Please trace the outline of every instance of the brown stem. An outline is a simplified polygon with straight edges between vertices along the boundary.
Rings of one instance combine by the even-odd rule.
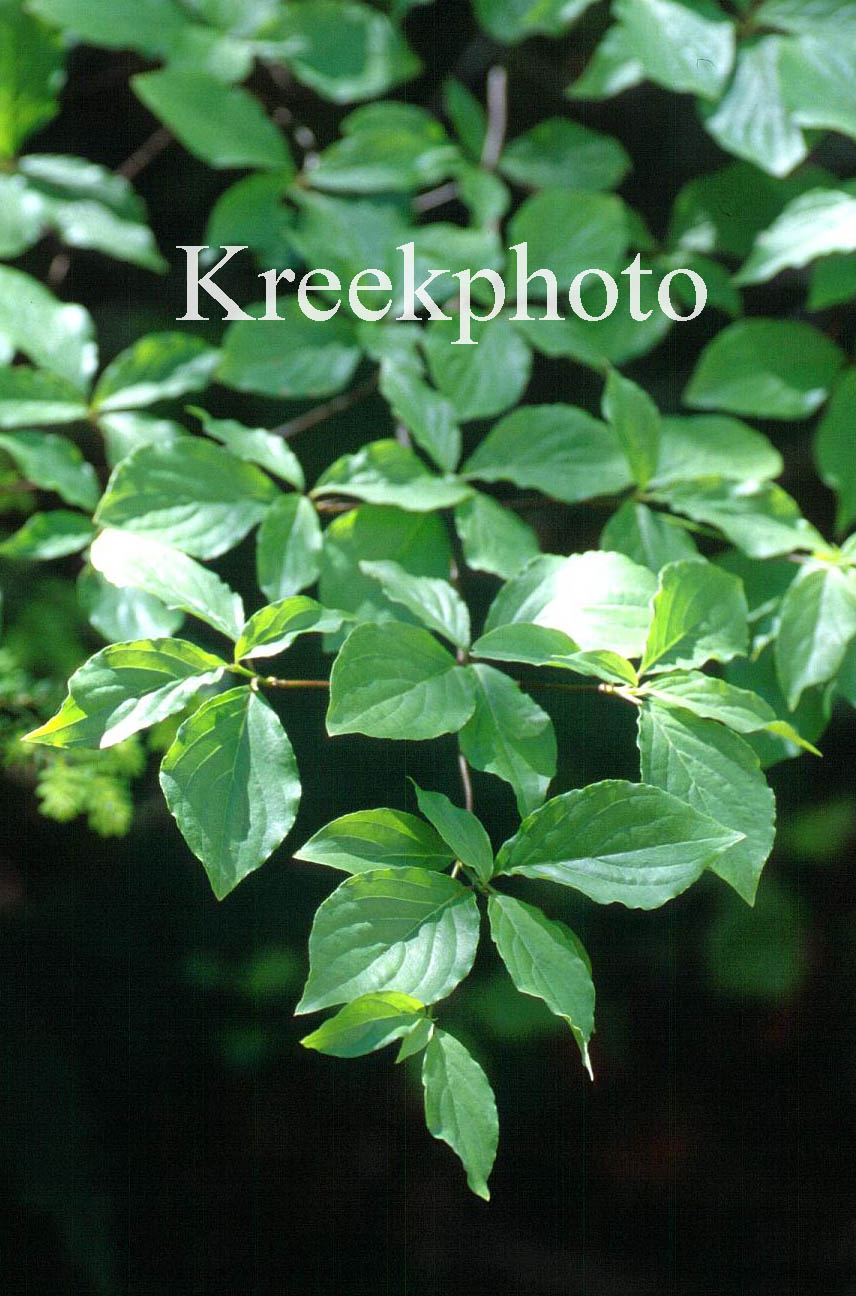
[[[330,689],[329,680],[282,679],[275,677],[268,677],[258,676],[259,685],[279,689]]]
[[[507,126],[507,89],[508,81],[507,70],[502,66],[496,66],[490,69],[487,79],[487,127],[481,157],[481,165],[488,170],[494,170],[498,164],[504,145]]]
[[[465,808],[472,814],[474,807],[474,797],[469,764],[463,754],[459,752],[458,759],[459,772],[464,799]]]
[[[116,169],[116,174],[131,182],[156,159],[169,145],[173,139],[171,132],[165,127],[160,127]]]
[[[450,181],[414,198],[412,206],[415,213],[423,214],[456,199],[459,195],[459,187],[457,181]]]
[[[378,377],[376,373],[365,381],[348,391],[280,426],[272,429],[272,433],[288,440],[333,416],[350,408],[373,393],[377,389]]]

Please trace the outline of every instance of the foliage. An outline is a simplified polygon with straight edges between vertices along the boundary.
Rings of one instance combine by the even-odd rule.
[[[483,97],[455,80],[445,86],[443,115],[387,95],[420,71],[405,32],[410,3],[256,0],[0,0],[0,253],[14,261],[47,236],[157,272],[167,269],[129,180],[85,159],[25,151],[57,110],[64,48],[76,41],[136,52],[148,66],[131,78],[135,94],[188,152],[211,168],[234,171],[195,242],[246,244],[259,264],[323,265],[347,278],[370,265],[397,275],[395,249],[413,240],[419,266],[446,266],[434,296],[453,308],[457,270],[506,266],[504,247],[528,240],[533,264],[552,266],[563,284],[592,263],[615,272],[630,253],[642,253],[647,289],[681,264],[705,274],[719,331],[688,325],[698,358],[679,411],[620,370],[654,352],[673,323],[661,315],[632,320],[626,300],[608,321],[514,321],[509,310],[476,328],[477,347],[454,347],[447,322],[364,324],[345,309],[327,324],[309,323],[284,296],[278,322],[230,322],[218,346],[193,330],[146,333],[101,368],[92,315],[18,267],[0,266],[0,489],[9,532],[0,545],[4,588],[32,580],[33,563],[59,562],[78,578],[79,610],[106,646],[40,670],[71,675],[55,713],[29,702],[40,672],[14,677],[0,699],[50,759],[39,776],[43,809],[58,818],[85,810],[97,832],[126,826],[128,780],[140,771],[139,734],[172,725],[159,779],[169,810],[220,899],[268,860],[292,831],[301,793],[287,705],[296,688],[329,692],[326,733],[400,742],[456,737],[462,804],[420,787],[406,805],[359,810],[321,826],[294,855],[348,875],[319,908],[309,940],[309,975],[297,1012],[338,1011],[303,1040],[308,1048],[350,1058],[399,1041],[399,1060],[421,1055],[427,1127],[462,1159],[471,1189],[485,1198],[499,1130],[490,1082],[469,1051],[438,1024],[439,1005],[470,973],[484,919],[513,984],[566,1022],[589,1068],[595,993],[589,958],[575,933],[532,902],[550,904],[544,880],[604,904],[661,907],[712,871],[751,906],[775,833],[775,804],[763,770],[815,744],[837,697],[856,707],[856,498],[853,469],[854,184],[807,161],[824,130],[856,138],[856,10],[850,0],[718,4],[711,0],[615,0],[600,41],[587,1],[473,0],[474,16],[498,43],[561,35],[579,19],[592,56],[568,90],[572,102],[616,95],[645,80],[696,99],[703,128],[730,157],[683,186],[662,241],[616,192],[632,163],[622,144],[569,118],[549,118],[504,142],[505,75],[496,67]],[[600,693],[605,725],[621,705],[636,715],[641,781],[613,778],[549,795],[558,760],[550,702],[580,689]],[[838,496],[837,533],[824,537],[779,483],[784,461],[766,432],[816,416],[817,471]],[[322,148],[292,121],[288,136],[254,93],[254,65],[350,110]],[[549,502],[606,509],[599,549],[553,554],[522,514],[530,491]],[[378,389],[384,415],[375,438],[318,466],[290,442]],[[602,380],[600,411],[526,399],[533,371],[554,364]],[[495,847],[476,811],[471,769],[506,784],[506,839]],[[329,400],[319,409],[253,428],[240,421],[247,395],[272,401]],[[288,676],[288,650],[305,635],[318,635],[333,664],[320,680]],[[808,284],[804,307],[783,318],[764,287],[783,273]],[[729,920],[715,939],[749,930]]]

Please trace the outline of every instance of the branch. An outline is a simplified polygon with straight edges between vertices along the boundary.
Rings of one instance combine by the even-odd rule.
[[[339,413],[343,412],[373,393],[377,389],[378,377],[377,373],[361,384],[323,404],[312,409],[294,419],[271,430],[272,434],[287,440]]]
[[[163,152],[173,140],[173,136],[169,130],[164,127],[160,127],[116,169],[116,174],[131,182]]]
[[[507,126],[507,87],[508,81],[507,70],[502,66],[496,66],[490,69],[487,79],[487,127],[481,157],[481,165],[488,170],[494,170],[498,164],[504,145]]]

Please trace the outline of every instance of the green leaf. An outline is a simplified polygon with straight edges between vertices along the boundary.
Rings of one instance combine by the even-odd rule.
[[[748,609],[742,583],[734,576],[700,558],[682,560],[668,565],[661,571],[659,587],[653,601],[653,618],[640,669],[643,674],[653,669],[659,672],[676,667],[689,668],[701,665],[710,660],[725,662],[748,652]]]
[[[520,992],[543,1000],[551,1012],[567,1022],[580,1049],[584,1064],[591,1075],[588,1045],[594,1030],[595,989],[587,955],[577,936],[564,924],[549,919],[537,908],[496,892],[490,896],[488,908],[492,938],[513,982]]]
[[[357,452],[337,459],[320,477],[312,492],[312,496],[343,495],[361,499],[369,503],[395,505],[408,511],[419,512],[451,507],[469,497],[472,488],[451,475],[442,477],[431,474],[413,450],[391,439],[370,442]]]
[[[131,84],[138,98],[180,141],[188,151],[210,166],[223,169],[251,168],[274,170],[290,167],[291,159],[284,137],[271,120],[267,118],[260,102],[240,87],[226,86],[209,74],[184,66],[180,68],[165,68],[132,77]]]
[[[274,603],[261,609],[252,616],[242,631],[235,648],[235,661],[255,658],[273,656],[285,651],[301,635],[307,633],[330,633],[339,630],[346,618],[341,612],[324,608],[313,599],[298,595]]]
[[[603,417],[612,427],[623,449],[635,482],[643,489],[654,474],[659,458],[662,419],[655,404],[644,390],[614,370],[609,370],[603,395],[602,408]]]
[[[414,1027],[414,1019],[424,1020],[423,1005],[411,996],[392,991],[365,995],[342,1008],[338,1013],[300,1041],[304,1047],[336,1057],[351,1058],[372,1053],[405,1036]]]
[[[459,150],[447,137],[440,123],[416,105],[388,103],[369,105],[353,112],[341,124],[342,136],[321,153],[310,173],[312,187],[330,192],[375,193],[410,192],[436,185],[450,175],[460,157]]]
[[[800,550],[813,550],[823,546],[823,540],[818,531],[804,519],[796,502],[775,483],[727,482],[714,478],[684,485],[676,484],[653,497],[697,521],[715,526],[734,544],[752,557],[767,558]]]
[[[20,271],[0,265],[0,337],[10,340],[13,350],[23,352],[37,365],[69,384],[78,392],[85,390],[97,366],[97,350],[92,319],[82,306],[63,303],[37,281]]]
[[[791,726],[780,720],[772,706],[758,694],[718,678],[695,671],[687,671],[669,675],[661,675],[643,686],[637,696],[653,698],[658,704],[690,712],[703,719],[715,720],[741,734],[768,732],[780,737],[786,737],[797,745],[818,755],[817,749],[804,741]]]
[[[427,631],[402,623],[390,627],[367,623],[356,628],[346,640],[334,664],[331,676],[327,728],[330,735],[358,732],[370,737],[421,740],[460,730],[473,712],[475,701],[471,677]]]
[[[374,810],[356,812],[337,818],[320,830],[295,854],[294,858],[325,865],[354,874],[380,869],[416,867],[433,871],[444,871],[454,859],[454,854],[432,827],[415,816],[399,810],[381,808]]]
[[[236,182],[220,195],[209,214],[203,237],[204,243],[213,248],[244,245],[250,248],[263,268],[286,264],[292,254],[293,210],[284,204],[283,199],[294,177],[294,167],[287,167],[279,171],[253,173]]]
[[[4,0],[0,6],[0,158],[13,158],[26,138],[47,124],[58,112],[57,95],[64,82],[62,41],[24,10],[18,0]]]
[[[44,214],[43,206],[39,195],[33,193],[22,176],[15,174],[0,174],[0,257],[6,260],[14,259],[38,241],[42,233]]]
[[[102,532],[93,543],[90,556],[93,567],[111,583],[120,587],[129,586],[142,590],[172,608],[179,608],[196,616],[235,641],[239,637],[245,618],[241,598],[213,573],[183,553],[142,535],[109,529]]]
[[[843,663],[848,647],[856,635],[856,573],[826,564],[813,564],[802,569],[783,599],[775,648],[777,673],[791,710],[795,709],[806,689],[834,678]]]
[[[856,4],[851,0],[765,0],[756,11],[756,20],[766,26],[781,28],[792,33],[817,33],[828,39],[851,35],[853,30],[851,25],[856,19]]]
[[[401,357],[395,356],[381,362],[379,386],[395,417],[403,423],[417,444],[431,457],[441,470],[454,471],[461,455],[461,434],[451,402],[428,385],[423,378],[418,364],[409,364]]]
[[[650,79],[676,92],[694,93],[708,99],[717,99],[721,93],[734,61],[735,51],[735,26],[711,0],[617,0],[612,12],[626,30],[628,43]]]
[[[621,24],[616,23],[609,27],[581,75],[567,90],[565,94],[574,99],[602,99],[611,97],[637,85],[645,79],[646,72],[641,60],[636,56],[635,42],[627,28]]]
[[[477,640],[472,649],[473,655],[493,660],[523,662],[536,666],[549,666],[570,670],[585,676],[597,678],[609,683],[636,686],[638,682],[637,672],[628,660],[609,650],[579,651],[576,644],[564,633],[535,624],[515,623],[496,627]]]
[[[339,313],[322,327],[302,314],[296,298],[290,297],[277,303],[281,321],[266,321],[262,331],[252,327],[256,321],[238,321],[229,325],[224,335],[221,364],[216,376],[219,383],[236,390],[285,399],[322,398],[339,392],[349,384],[359,361],[360,353],[352,322]],[[265,314],[264,305],[251,305],[246,312],[255,317]]]
[[[526,188],[540,189],[554,186],[580,191],[613,189],[619,185],[630,167],[630,159],[619,141],[564,118],[548,118],[506,146],[499,163],[499,169],[507,179]]]
[[[251,429],[234,420],[213,418],[202,409],[193,408],[189,411],[200,418],[205,433],[226,447],[237,458],[259,465],[267,471],[287,482],[299,491],[303,489],[305,483],[300,463],[283,438],[261,428]]]
[[[509,676],[489,666],[476,663],[470,670],[475,686],[476,705],[472,716],[460,732],[459,738],[462,756],[476,769],[493,774],[508,783],[514,791],[521,816],[525,816],[542,803],[550,783],[556,772],[557,758],[556,740],[551,718]]]
[[[772,848],[775,835],[775,799],[762,774],[757,756],[743,739],[710,720],[654,704],[643,707],[639,715],[639,742],[642,778],[646,782],[663,788],[705,815],[743,836],[729,848],[717,854],[708,866],[735,889],[747,903],[752,904],[762,870]]]
[[[360,873],[346,879],[318,909],[309,939],[310,974],[295,1013],[302,1014],[344,1002],[363,994],[396,989],[429,1005],[447,996],[471,970],[479,935],[479,913],[473,892],[446,875],[417,868],[393,868]]]
[[[495,1160],[498,1137],[498,1120],[494,1095],[484,1071],[460,1042],[444,1031],[436,1029],[424,1054],[422,1081],[424,1087],[426,1124],[430,1133],[450,1146],[464,1165],[470,1190],[484,1200],[489,1200],[487,1181]],[[488,0],[477,0],[485,5]]]
[[[665,514],[655,512],[646,505],[628,499],[608,522],[601,535],[601,548],[624,554],[637,564],[647,567],[656,574],[670,562],[697,556],[695,544],[686,529]]]
[[[787,205],[775,222],[757,237],[752,253],[734,280],[741,285],[765,282],[787,268],[801,268],[817,258],[836,252],[856,252],[856,197],[837,189],[816,189],[799,197]]]
[[[784,467],[782,457],[765,436],[739,420],[725,415],[697,415],[686,417],[667,417],[662,420],[659,458],[652,485],[658,487],[675,483],[683,485],[699,479],[717,476],[730,480],[752,483],[764,482],[780,475]]]
[[[807,157],[808,149],[805,137],[786,106],[782,66],[788,43],[777,36],[765,36],[742,44],[738,54],[735,74],[722,100],[713,110],[706,108],[702,113],[706,130],[723,149],[754,164],[775,177],[785,177]]]
[[[109,642],[129,642],[140,639],[172,637],[180,627],[184,618],[182,612],[168,609],[157,599],[141,591],[130,588],[119,589],[108,582],[90,566],[86,566],[81,573],[77,584],[78,600],[91,625]]]
[[[213,558],[234,547],[263,517],[278,493],[271,480],[252,465],[201,439],[183,437],[171,444],[143,446],[116,465],[97,511],[96,520],[100,526],[114,527],[150,537],[200,558]]]
[[[108,748],[184,709],[202,688],[219,682],[226,667],[225,662],[183,640],[161,639],[109,645],[91,658],[73,674],[68,686],[69,695],[87,721],[87,746]],[[38,741],[42,729],[28,736],[31,741]],[[55,741],[53,745],[62,746],[77,745],[67,741]],[[47,735],[53,732],[50,720],[44,730]]]
[[[476,16],[479,22],[493,37],[507,45],[537,34],[558,36],[593,4],[595,0],[473,0]]]
[[[510,222],[507,242],[510,247],[522,242],[528,243],[528,264],[532,267],[549,267],[555,274],[560,287],[567,288],[577,275],[595,266],[615,275],[627,248],[630,236],[627,211],[620,198],[612,194],[571,192],[553,187],[526,199]],[[544,286],[537,281],[530,286],[530,294],[533,299],[545,296]],[[601,314],[603,306],[591,313]]]
[[[11,559],[48,561],[79,552],[87,545],[94,535],[94,529],[88,517],[68,510],[58,509],[32,514],[17,531],[0,542],[0,556]]]
[[[442,86],[443,109],[466,153],[472,161],[478,163],[482,155],[487,126],[485,110],[478,100],[462,82],[450,76]]]
[[[280,496],[267,511],[258,532],[256,557],[257,577],[259,586],[272,603],[296,593],[316,582],[319,574],[322,537],[318,516],[310,500],[298,493]]]
[[[148,0],[141,4],[126,0],[57,0],[33,0],[32,9],[46,20],[60,27],[80,41],[115,49],[134,49],[146,55],[157,57],[169,56],[179,51],[191,24],[181,8],[171,0]]]
[[[650,603],[656,591],[656,579],[648,569],[637,565],[623,555],[593,551],[564,558],[546,554],[537,558],[499,592],[491,607],[485,625],[486,631],[514,622],[526,622],[562,631],[583,651],[606,649],[625,657],[641,656],[645,644],[651,619]]]
[[[98,500],[99,488],[94,469],[86,462],[77,446],[67,438],[44,432],[32,431],[20,431],[0,435],[0,448],[10,456],[23,477],[41,489],[54,491],[66,502],[92,511]]]
[[[423,1017],[415,1023],[403,1038],[396,1059],[396,1065],[424,1050],[430,1042],[433,1036],[435,1028],[433,1021],[427,1017]]]
[[[653,261],[642,266],[653,273],[642,279],[640,297],[641,310],[651,312],[647,320],[635,321],[630,314],[630,287],[628,278],[618,276],[618,302],[612,314],[603,319],[585,320],[573,314],[557,321],[536,318],[516,322],[515,326],[536,350],[552,358],[568,358],[579,364],[602,372],[607,364],[622,366],[655,349],[672,328],[672,322],[658,307],[656,290],[663,273],[655,270]],[[591,315],[597,316],[603,312],[605,304],[603,285],[597,280],[582,288],[581,299],[584,309]]]
[[[420,64],[389,19],[366,5],[335,0],[304,0],[286,5],[273,27],[266,30],[262,50],[268,57],[279,58],[286,62],[298,80],[324,98],[340,103],[373,98],[420,71]]]
[[[854,90],[854,74],[856,70],[856,48],[851,25],[844,40],[810,28],[796,39],[782,42],[780,61],[780,76],[783,95],[794,121],[805,127],[835,130],[851,137],[856,137],[856,94]]]
[[[100,414],[143,407],[162,400],[169,400],[206,387],[219,360],[219,352],[192,335],[174,332],[145,335],[114,359],[105,369],[96,385],[93,397],[93,406]]]
[[[112,468],[136,449],[143,445],[156,444],[164,445],[171,444],[186,435],[185,429],[172,419],[160,419],[151,415],[129,411],[103,415],[98,418],[98,427],[104,438],[107,463]]]
[[[450,582],[435,578],[413,576],[397,563],[386,561],[363,562],[359,563],[361,571],[380,583],[387,597],[394,603],[403,605],[423,624],[448,640],[459,649],[466,650],[470,643],[470,620],[468,608]]]
[[[221,900],[251,872],[258,868],[281,843],[294,822],[300,797],[300,781],[292,747],[274,711],[249,688],[236,688],[204,703],[180,728],[161,765],[160,782],[167,804],[192,852],[203,863],[216,897]]]
[[[336,518],[325,532],[319,583],[319,598],[324,605],[353,613],[358,619],[414,621],[410,614],[386,598],[377,582],[364,575],[359,565],[362,560],[394,560],[412,574],[444,578],[449,574],[451,557],[448,535],[440,517],[429,513],[407,513],[391,507],[365,505]]]
[[[522,875],[570,886],[601,904],[617,902],[630,908],[655,909],[687,889],[716,858],[739,840],[739,835],[659,788],[611,779],[555,797],[525,819],[518,833],[503,845],[497,859],[497,873]]]
[[[473,323],[474,346],[454,346],[459,329],[458,321],[432,321],[424,335],[425,352],[432,381],[452,405],[458,417],[463,421],[493,417],[520,400],[528,385],[531,373],[532,355],[529,346],[507,319],[499,318],[483,324]]]
[[[808,298],[806,303],[808,311],[814,313],[856,298],[856,256],[845,254],[840,255],[832,254],[817,262],[812,270]]]
[[[509,480],[521,487],[538,489],[548,496],[570,503],[625,490],[633,482],[615,430],[585,412],[568,405],[536,405],[513,411],[497,424],[464,464],[463,475],[486,481]]]
[[[685,403],[700,409],[723,409],[733,413],[764,418],[791,420],[807,418],[824,402],[844,358],[840,350],[822,334],[801,322],[784,319],[755,319],[736,321],[723,329],[704,350],[684,394]]]
[[[480,821],[469,811],[453,804],[450,799],[441,793],[423,790],[414,782],[414,786],[420,811],[430,822],[453,852],[455,858],[473,871],[482,883],[487,883],[492,875],[494,863],[493,850],[487,833]]]
[[[539,551],[538,538],[532,529],[515,514],[487,495],[478,492],[455,509],[455,527],[460,540],[466,565],[472,570],[490,572],[508,580],[516,575]]]
[[[88,411],[87,405],[74,385],[52,374],[19,365],[9,368],[0,368],[0,428],[17,428],[32,424],[64,424],[84,419]]]
[[[856,475],[853,471],[853,430],[856,425],[856,367],[849,367],[834,390],[828,406],[818,427],[814,449],[815,461],[820,475],[827,486],[836,491],[839,497],[836,524],[839,531],[846,530],[856,519]]]

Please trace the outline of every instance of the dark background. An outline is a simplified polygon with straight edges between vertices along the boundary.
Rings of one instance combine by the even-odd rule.
[[[287,846],[220,905],[161,804],[154,764],[139,790],[136,823],[128,839],[104,843],[78,824],[59,826],[38,818],[31,786],[10,778],[2,785],[0,1069],[5,1216],[0,1254],[0,1289],[12,1296],[190,1296],[443,1296],[447,1293],[606,1296],[725,1294],[839,1296],[855,1291],[852,1173],[856,1057],[849,1020],[854,968],[851,858],[856,836],[853,711],[836,712],[821,765],[809,756],[773,771],[782,831],[753,913],[713,877],[655,914],[635,914],[544,889],[549,912],[570,922],[588,946],[599,996],[594,1085],[584,1076],[571,1035],[535,1002],[510,994],[489,948],[481,952],[474,981],[453,995],[446,1019],[480,1057],[496,1087],[502,1135],[490,1206],[470,1196],[456,1160],[425,1133],[417,1075],[385,1053],[352,1063],[316,1056],[297,1046],[306,1023],[293,1021],[312,913],[335,879],[324,869],[291,861]],[[447,0],[412,15],[407,31],[431,73],[406,88],[407,97],[437,108],[440,81],[452,71],[480,94],[487,68],[500,57],[510,66],[511,134],[557,112],[620,136],[636,165],[622,191],[660,235],[682,182],[727,160],[698,126],[692,101],[654,90],[634,91],[607,105],[568,105],[561,92],[581,67],[600,13],[568,39],[499,52],[475,32],[465,4]],[[289,697],[284,712],[303,773],[305,793],[292,844],[341,812],[378,804],[409,805],[405,774],[454,794],[452,740],[420,745],[325,740],[321,694]],[[126,87],[137,60],[84,48],[74,52],[62,115],[36,145],[118,166],[156,126]],[[182,274],[160,279],[77,252],[62,293],[93,310],[106,359],[150,327],[170,327],[181,310]],[[561,790],[601,776],[637,777],[631,718],[612,700],[556,695]],[[200,238],[211,203],[234,177],[205,170],[174,144],[138,179],[163,251]],[[704,334],[677,331],[631,371],[669,408],[674,408]],[[384,426],[383,406],[372,402],[309,433],[300,448],[309,475]],[[766,427],[788,454],[790,488],[813,520],[830,532],[831,500],[811,472],[808,426]],[[557,552],[596,545],[602,516],[545,505],[526,517]],[[600,382],[581,367],[539,361],[531,395],[596,407]],[[254,87],[271,108],[283,103],[325,143],[341,115],[297,87],[281,90],[260,70]],[[283,405],[224,394],[210,409],[270,426],[290,413]],[[477,776],[477,806],[500,840],[510,827],[507,788]],[[763,313],[797,314],[803,291],[785,280],[763,290]],[[813,159],[844,176],[853,172],[853,147],[831,139]],[[43,243],[23,264],[43,276],[57,248]],[[237,551],[224,574],[246,583],[247,550]],[[324,670],[311,645],[294,669]],[[477,580],[468,591],[485,606],[492,585]]]

